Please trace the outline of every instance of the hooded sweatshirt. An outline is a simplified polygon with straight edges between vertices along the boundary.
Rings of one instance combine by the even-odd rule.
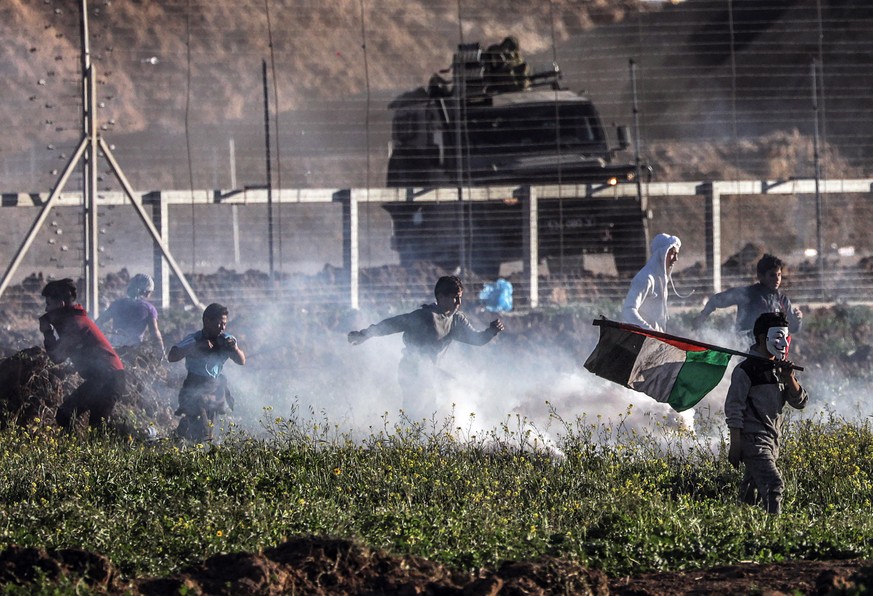
[[[658,331],[665,331],[668,317],[667,308],[668,287],[670,279],[665,262],[667,253],[671,247],[680,248],[682,243],[678,237],[659,233],[651,242],[651,255],[645,266],[636,274],[632,281],[623,306],[621,317],[623,322]]]

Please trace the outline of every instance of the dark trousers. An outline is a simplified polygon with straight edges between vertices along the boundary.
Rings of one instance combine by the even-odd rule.
[[[784,481],[776,465],[779,454],[779,446],[777,441],[771,437],[763,434],[743,433],[742,438],[742,457],[745,468],[745,472],[740,487],[740,500],[751,505],[758,504],[771,514],[780,514],[783,496]]]
[[[125,370],[115,370],[85,380],[77,389],[66,398],[58,409],[56,415],[56,420],[59,425],[69,430],[73,427],[76,416],[88,412],[90,427],[96,427],[106,422],[111,414],[117,401],[121,398],[125,390]]]
[[[176,435],[180,438],[195,442],[206,441],[212,439],[212,426],[216,415],[225,413],[225,405],[231,405],[225,377],[221,375],[217,378],[201,376],[189,373],[184,382],[179,395],[179,406],[174,413],[182,417],[176,430]]]

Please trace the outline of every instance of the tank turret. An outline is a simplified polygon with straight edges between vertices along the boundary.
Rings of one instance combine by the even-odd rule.
[[[497,184],[615,183],[633,181],[637,173],[636,163],[616,163],[615,155],[629,147],[627,129],[619,126],[615,133],[619,145],[610,147],[600,116],[590,98],[561,87],[561,71],[557,64],[536,72],[527,65],[514,38],[509,37],[482,50],[479,43],[459,45],[449,70],[434,74],[426,87],[401,95],[388,105],[393,112],[392,143],[386,182],[389,187],[430,187]]]
[[[426,86],[400,95],[388,105],[393,113],[391,151],[387,171],[387,186],[419,189],[497,185],[611,185],[636,181],[639,172],[650,174],[648,166],[616,158],[630,146],[627,128],[615,127],[616,146],[611,144],[594,103],[586,96],[562,87],[562,73],[557,63],[537,71],[528,66],[514,37],[508,37],[483,49],[479,43],[459,44],[450,68],[433,75]],[[457,227],[479,240],[471,249],[476,270],[494,273],[502,260],[510,260],[521,251],[521,209],[517,206],[486,202],[470,208],[469,221],[461,222],[448,205],[386,204],[394,223],[394,244],[404,263],[424,259],[450,266],[457,258]],[[647,241],[646,211],[638,200],[608,201],[579,197],[571,203],[540,201],[541,256],[548,257],[550,251],[560,253],[613,252],[620,273],[636,271],[645,261]],[[554,232],[553,249],[548,236]]]

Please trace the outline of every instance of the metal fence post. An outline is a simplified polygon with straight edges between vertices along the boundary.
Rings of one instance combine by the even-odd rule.
[[[164,266],[163,253],[159,245],[153,243],[153,274],[155,285],[154,295],[158,300],[160,308],[165,311],[170,308],[170,284],[169,280],[170,274],[169,268]],[[142,196],[142,203],[151,207],[151,219],[165,246],[169,246],[169,227],[168,208],[164,203],[161,191],[153,191]]]
[[[344,189],[334,193],[333,200],[340,202],[342,206],[343,244],[343,267],[348,285],[349,297],[349,307],[356,311],[359,307],[359,211],[356,190]]]
[[[523,186],[516,189],[516,195],[524,207],[523,212],[523,255],[524,275],[528,279],[530,290],[529,294],[530,308],[534,309],[538,307],[539,297],[539,286],[538,282],[539,270],[538,202],[535,187]]]
[[[706,263],[710,278],[710,285],[713,293],[720,293],[722,284],[721,275],[721,221],[720,198],[721,190],[717,183],[708,182],[698,185],[697,193],[705,196],[705,220],[704,224],[705,238]]]

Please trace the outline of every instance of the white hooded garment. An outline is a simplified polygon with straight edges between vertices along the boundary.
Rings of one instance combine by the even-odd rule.
[[[667,304],[669,273],[666,268],[666,255],[670,248],[675,247],[678,251],[682,244],[678,237],[661,233],[651,241],[651,256],[645,265],[633,278],[622,309],[621,317],[623,322],[658,331],[665,331],[668,317]]]

